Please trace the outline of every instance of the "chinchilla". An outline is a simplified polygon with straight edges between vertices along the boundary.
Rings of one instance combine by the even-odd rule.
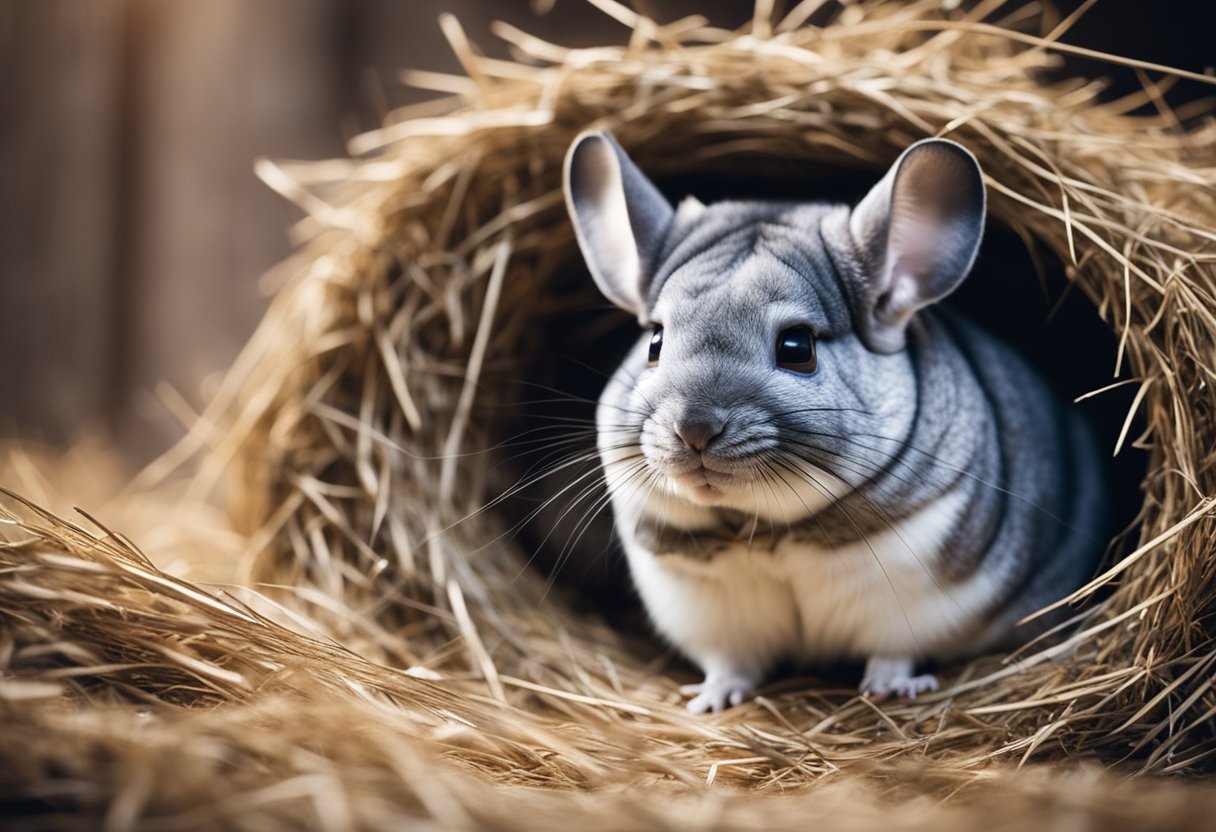
[[[646,330],[608,383],[597,407],[597,447],[615,521],[634,583],[657,631],[705,671],[688,706],[695,713],[736,705],[781,661],[866,660],[862,691],[912,696],[938,686],[923,666],[1018,643],[1060,621],[1060,611],[1019,626],[1023,617],[1068,594],[1092,576],[1103,548],[1106,512],[1103,467],[1094,439],[1079,414],[1058,402],[1042,379],[1011,349],[939,304],[968,275],[979,249],[985,215],[985,190],[978,162],[963,146],[940,138],[916,142],[855,207],[815,202],[727,201],[706,206],[691,197],[674,209],[608,133],[587,132],[571,145],[564,169],[565,198],[581,250],[599,290]]]

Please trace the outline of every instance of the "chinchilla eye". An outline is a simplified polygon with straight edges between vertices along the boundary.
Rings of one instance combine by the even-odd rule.
[[[656,326],[654,330],[649,344],[648,365],[653,366],[657,364],[659,359],[662,345],[663,333],[662,326]]]
[[[805,374],[814,373],[817,367],[817,361],[814,338],[809,326],[796,326],[782,331],[777,339],[776,354],[777,365],[782,368]]]

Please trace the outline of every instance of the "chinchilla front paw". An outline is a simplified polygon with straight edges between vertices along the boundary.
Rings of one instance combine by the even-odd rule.
[[[914,700],[918,694],[939,690],[939,683],[935,676],[928,674],[914,675],[914,660],[906,658],[891,658],[871,657],[867,662],[863,679],[860,687],[861,693],[879,695],[892,694]]]
[[[729,707],[738,706],[756,686],[756,680],[747,675],[732,671],[710,671],[702,683],[681,687],[680,693],[694,697],[687,703],[687,710],[693,714],[703,714],[710,711],[717,713]]]

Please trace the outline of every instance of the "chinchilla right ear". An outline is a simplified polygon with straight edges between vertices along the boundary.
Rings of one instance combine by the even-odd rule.
[[[642,324],[646,324],[648,284],[655,258],[674,216],[673,208],[653,184],[637,167],[609,133],[588,131],[577,137],[567,153],[564,168],[564,189],[566,202],[580,248],[598,288],[614,304],[634,314]]]
[[[849,216],[849,228],[864,266],[865,287],[860,323],[863,336],[869,345],[880,352],[892,352],[904,347],[906,326],[917,311],[948,296],[963,281],[975,261],[983,232],[986,199],[982,173],[974,156],[960,144],[944,139],[925,139],[910,146]]]

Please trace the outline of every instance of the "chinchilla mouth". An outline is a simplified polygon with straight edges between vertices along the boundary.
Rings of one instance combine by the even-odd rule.
[[[717,489],[721,489],[742,483],[747,479],[744,471],[737,470],[724,470],[712,466],[705,460],[701,460],[693,465],[676,469],[661,465],[656,466],[661,473],[674,482],[687,488],[696,489],[707,486]]]

